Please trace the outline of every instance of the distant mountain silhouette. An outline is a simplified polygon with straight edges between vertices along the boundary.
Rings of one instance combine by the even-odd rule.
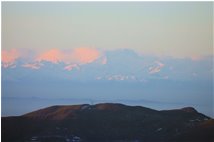
[[[2,142],[25,141],[44,141],[49,142],[60,141],[72,141],[101,142],[105,141],[112,142],[119,141],[124,142],[128,141],[157,142],[214,142],[214,120],[198,112],[193,107],[188,107],[180,109],[159,111],[139,106],[129,106],[121,104],[104,103],[93,105],[86,104],[80,105],[58,106],[53,106],[35,111],[21,116],[13,117],[2,117]]]

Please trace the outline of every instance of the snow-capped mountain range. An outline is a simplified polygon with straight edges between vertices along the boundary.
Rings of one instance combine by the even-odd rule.
[[[212,65],[212,56],[204,57],[199,59],[187,58],[159,57],[139,54],[131,50],[125,49],[116,50],[112,51],[100,51],[96,49],[83,48],[81,49],[74,49],[71,53],[65,52],[64,53],[56,49],[53,49],[45,52],[38,55],[26,56],[21,55],[17,50],[2,51],[3,55],[2,60],[2,78],[4,81],[11,80],[36,80],[40,79],[61,80],[73,80],[86,81],[90,80],[99,81],[134,81],[145,82],[150,79],[179,80],[209,80],[212,75],[213,70]]]

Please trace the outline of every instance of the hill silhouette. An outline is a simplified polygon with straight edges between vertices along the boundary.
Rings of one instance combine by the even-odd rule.
[[[121,104],[103,103],[104,104],[88,105],[90,104],[59,106],[53,106],[25,114],[25,115],[13,117],[2,117],[2,142],[21,141],[60,141],[78,141],[95,142],[106,141],[110,142],[117,141],[125,141],[160,142],[172,142],[170,141],[179,142],[214,142],[214,120],[198,112],[193,107],[188,107],[180,109],[159,111],[140,106],[129,106]]]

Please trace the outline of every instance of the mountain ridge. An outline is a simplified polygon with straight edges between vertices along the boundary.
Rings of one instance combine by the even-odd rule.
[[[176,142],[195,141],[201,142],[205,140],[208,142],[213,142],[214,138],[213,136],[214,128],[214,120],[198,112],[193,107],[187,107],[179,109],[169,110],[163,110],[159,111],[140,106],[132,106],[116,103],[102,103],[93,105],[86,104],[78,105],[57,105],[45,108],[15,117],[2,117],[2,131],[3,141],[31,141],[30,139],[35,136],[41,141],[50,141],[46,139],[47,135],[52,139],[56,139],[55,135],[60,136],[61,140],[59,141],[65,141],[65,138],[72,136],[78,136],[83,141],[89,142],[107,141],[111,142],[116,141],[136,141],[134,140],[145,142],[154,142],[158,141],[163,142],[168,142],[172,141]],[[13,128],[22,128],[18,132]]]

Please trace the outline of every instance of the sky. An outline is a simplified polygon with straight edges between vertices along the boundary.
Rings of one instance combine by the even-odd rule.
[[[198,111],[214,118],[213,73],[213,2],[2,2],[2,46],[1,51],[2,57],[1,62],[2,76],[1,80],[2,84],[2,116],[21,115],[25,113],[52,105],[56,105],[88,103],[91,104],[103,102],[117,102],[132,105],[139,105],[148,107],[159,110],[180,108],[188,106],[195,107]]]
[[[126,48],[135,50],[144,54],[153,54],[161,56],[186,57],[195,56],[202,56],[212,54],[213,24],[213,6],[212,2],[51,2],[2,2],[2,49],[23,48],[39,50],[56,48],[61,49],[68,49],[80,47],[93,47],[105,50],[108,49],[112,50],[120,48]]]

